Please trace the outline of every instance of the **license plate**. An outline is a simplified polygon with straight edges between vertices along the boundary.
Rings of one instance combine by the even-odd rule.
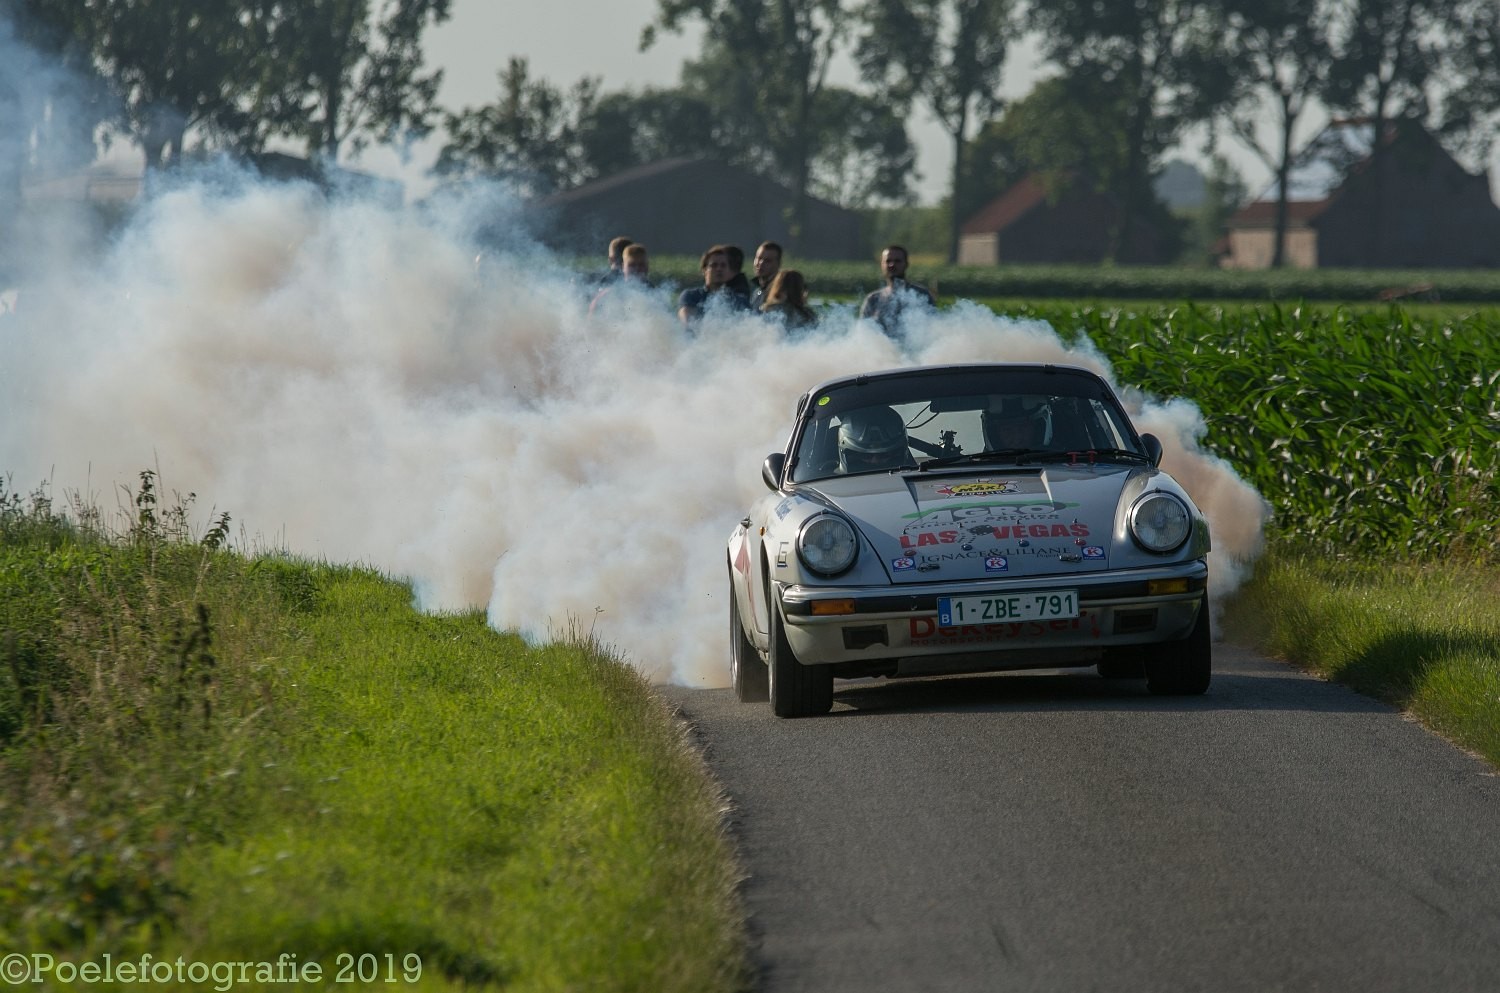
[[[938,599],[939,624],[943,626],[992,622],[1044,619],[1070,619],[1079,616],[1077,590],[1064,591],[1024,592],[987,596],[943,597]]]

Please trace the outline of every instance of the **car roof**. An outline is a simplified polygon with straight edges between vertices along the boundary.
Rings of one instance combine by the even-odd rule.
[[[903,377],[953,373],[960,374],[1007,371],[1014,372],[1047,372],[1083,376],[1107,386],[1107,382],[1098,373],[1084,367],[1066,364],[1047,363],[991,362],[953,363],[902,367],[871,371],[841,376],[824,381],[810,388],[808,394],[818,393],[851,384]]]

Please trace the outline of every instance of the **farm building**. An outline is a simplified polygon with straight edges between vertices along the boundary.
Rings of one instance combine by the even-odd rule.
[[[1098,263],[1106,259],[1111,231],[1118,224],[1123,212],[1118,200],[1111,193],[1095,191],[1077,177],[1063,177],[1057,186],[1051,189],[1042,173],[1031,173],[975,213],[960,227],[959,264],[986,265],[1021,263]],[[1154,264],[1168,261],[1168,250],[1160,231],[1149,217],[1139,214],[1132,218],[1131,238],[1115,260],[1123,263]]]
[[[546,198],[541,203],[557,248],[598,255],[612,236],[623,234],[647,246],[651,253],[697,255],[715,243],[739,244],[750,254],[762,240],[776,241],[801,258],[851,259],[861,255],[859,215],[815,198],[810,200],[805,231],[800,239],[792,238],[786,214],[794,196],[788,188],[740,168],[709,159],[673,158],[643,165]]]
[[[1284,264],[1291,267],[1450,268],[1500,266],[1500,211],[1491,198],[1488,176],[1466,172],[1425,128],[1412,121],[1389,122],[1384,126],[1379,169],[1374,158],[1374,125],[1368,121],[1341,121],[1330,124],[1303,152],[1289,177]],[[1274,252],[1279,185],[1274,182],[1259,198],[1229,218],[1226,268],[1261,269],[1270,267]]]

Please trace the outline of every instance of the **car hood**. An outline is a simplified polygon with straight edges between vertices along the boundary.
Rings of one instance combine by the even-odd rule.
[[[1120,559],[1134,556],[1118,512],[1122,493],[1131,480],[1156,470],[1122,466],[1021,467],[1009,472],[871,474],[822,480],[804,486],[849,517],[879,556],[893,583],[916,583],[1093,572],[1124,564]]]

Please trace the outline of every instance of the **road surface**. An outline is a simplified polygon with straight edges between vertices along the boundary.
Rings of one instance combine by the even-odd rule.
[[[729,690],[667,689],[732,801],[731,827],[749,875],[744,886],[758,989],[772,993],[979,991],[1237,993],[1500,991],[1500,780],[1493,769],[1374,701],[1244,650],[1220,645],[1213,688],[1201,698],[1155,698],[1138,682],[1102,680],[1087,670],[836,684],[835,712],[817,719],[777,720],[766,705],[738,704]]]

